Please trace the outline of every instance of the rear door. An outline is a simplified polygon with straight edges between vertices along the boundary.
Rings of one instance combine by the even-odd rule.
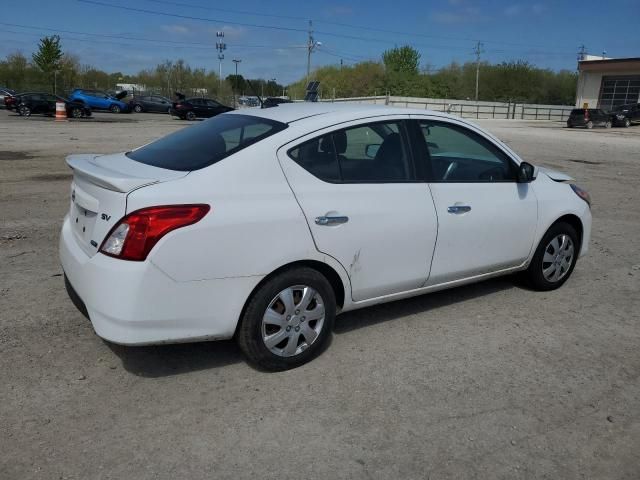
[[[278,157],[289,182],[304,213],[318,250],[338,260],[350,277],[353,300],[359,301],[419,288],[424,284],[428,275],[437,233],[437,221],[433,202],[426,184],[416,175],[403,117],[384,117],[386,120],[364,120],[352,122],[339,129],[329,129],[309,135],[280,149]]]
[[[417,120],[428,151],[427,169],[432,194],[439,221],[438,236],[428,284],[432,285],[497,271],[520,265],[529,257],[537,225],[537,200],[531,183],[516,183],[516,163],[499,147],[481,133],[461,123],[426,118]]]

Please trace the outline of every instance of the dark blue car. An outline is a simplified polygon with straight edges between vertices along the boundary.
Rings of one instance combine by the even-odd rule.
[[[69,100],[74,101],[79,101],[94,110],[105,110],[110,111],[113,113],[128,113],[131,111],[128,103],[121,101],[128,93],[125,91],[118,93],[115,97],[101,91],[85,89],[75,89],[70,95]]]

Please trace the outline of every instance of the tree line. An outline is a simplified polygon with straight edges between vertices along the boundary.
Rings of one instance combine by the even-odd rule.
[[[132,75],[119,72],[108,73],[92,66],[81,63],[77,56],[63,51],[59,36],[41,38],[37,51],[29,58],[20,52],[10,54],[0,62],[0,85],[20,91],[47,91],[65,95],[75,88],[89,88],[109,91],[115,90],[118,83],[144,85],[148,92],[172,97],[176,91],[188,95],[207,95],[229,102],[234,94],[273,96],[287,95],[296,99],[304,98],[307,77],[285,87],[273,79],[246,79],[241,75],[229,75],[221,81],[215,71],[191,67],[182,59],[166,61]],[[348,66],[326,66],[315,69],[311,79],[320,81],[320,93],[322,98],[385,95],[456,99],[475,99],[476,65],[473,61],[462,64],[454,63],[436,70],[420,63],[420,53],[408,45],[384,51],[380,62],[367,61]],[[574,104],[578,74],[567,70],[555,71],[539,68],[525,61],[518,60],[496,64],[485,62],[480,63],[479,101],[510,101],[545,104]]]

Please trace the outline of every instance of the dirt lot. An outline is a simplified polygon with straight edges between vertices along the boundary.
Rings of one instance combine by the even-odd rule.
[[[346,314],[339,317],[329,350],[307,366],[291,371],[269,374],[249,368],[232,342],[137,348],[119,347],[102,342],[66,296],[57,257],[58,230],[68,205],[70,175],[63,158],[72,152],[110,152],[129,148],[186,125],[161,115],[97,115],[96,120],[56,123],[50,119],[22,119],[0,109],[0,479],[249,478],[433,478],[508,478],[591,479],[640,478],[640,128],[604,130],[570,130],[551,122],[480,121],[529,161],[567,171],[592,193],[594,222],[591,253],[580,261],[570,281],[557,292],[535,293],[502,279]]]

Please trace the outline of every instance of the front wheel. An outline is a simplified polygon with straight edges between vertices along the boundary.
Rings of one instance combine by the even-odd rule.
[[[624,121],[624,126],[625,128],[629,128],[631,124],[631,123],[629,118],[625,118]]]
[[[586,124],[586,128],[588,129],[592,129],[593,127],[593,123],[592,121],[588,121]]]
[[[576,230],[567,223],[561,222],[552,226],[543,237],[538,246],[531,263],[525,274],[526,278],[531,286],[536,290],[545,291],[557,289],[569,278],[575,266],[579,252],[578,236]]]
[[[194,112],[190,111],[186,113],[185,118],[190,121],[192,121],[196,119],[196,116]]]
[[[22,105],[24,106],[20,106],[18,110],[19,115],[23,116],[28,117],[31,115],[31,111],[29,107]]]
[[[266,370],[285,370],[299,366],[311,360],[320,352],[330,336],[336,313],[336,303],[334,291],[325,277],[317,271],[309,268],[295,268],[281,273],[268,280],[255,292],[247,305],[236,336],[239,346],[251,362]]]
[[[604,128],[610,129],[612,125],[611,121],[607,121],[604,126],[606,127]]]
[[[77,119],[82,118],[83,114],[82,109],[78,108],[73,108],[71,111],[71,117]]]
[[[143,112],[143,107],[141,105],[137,104],[133,107],[134,112],[139,113]]]
[[[120,106],[113,104],[115,105],[111,105],[109,109],[112,113],[120,113],[121,111],[121,110]]]

